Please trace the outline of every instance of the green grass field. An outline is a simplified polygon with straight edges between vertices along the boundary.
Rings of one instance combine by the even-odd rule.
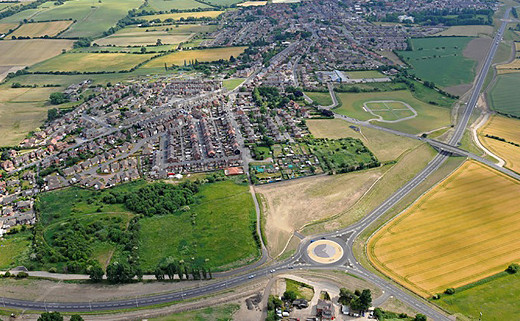
[[[520,82],[520,73],[511,73],[505,74],[497,75],[497,79],[489,94],[489,101],[492,107],[495,111],[520,117],[520,92],[518,89]]]
[[[36,9],[25,10],[10,17],[1,20],[0,22],[17,22],[24,19],[34,19],[35,21],[62,20],[72,19],[76,21],[68,30],[61,35],[63,37],[99,37],[105,31],[112,27],[132,9],[137,8],[142,4],[142,0],[104,0],[100,1],[82,0],[70,0],[60,5],[56,5],[52,2],[47,2],[41,5]]]
[[[231,181],[224,181],[202,186],[195,202],[188,211],[176,214],[145,218],[141,220],[140,243],[139,253],[143,270],[153,270],[162,258],[170,256],[188,261],[193,258],[208,259],[207,265],[217,269],[224,269],[250,262],[258,256],[258,249],[253,236],[253,229],[255,225],[255,213],[253,201],[247,185],[239,185]]]
[[[227,79],[223,80],[223,86],[229,90],[233,90],[234,89],[244,82],[245,79],[243,78],[235,78],[231,79]]]
[[[424,80],[432,81],[439,86],[444,87],[470,83],[473,79],[475,75],[476,62],[463,56],[463,50],[473,38],[467,37],[435,37],[431,38],[421,38],[411,39],[413,51],[399,51],[399,55],[403,58],[404,62],[408,63],[413,68],[412,72],[417,76]]]
[[[172,9],[183,10],[193,9],[198,8],[210,8],[212,7],[194,0],[148,0],[148,6],[144,9],[152,9],[158,11],[168,11]]]
[[[509,320],[516,320],[520,314],[520,303],[517,298],[520,297],[520,274],[506,275],[493,279],[486,283],[475,286],[465,290],[459,291],[452,295],[443,295],[440,300],[433,302],[453,313],[457,313],[457,320],[478,320],[482,311],[482,320],[496,321]]]
[[[290,279],[285,279],[286,285],[286,291],[292,291],[296,294],[297,298],[301,298],[305,299],[309,301],[311,300],[314,294],[314,290],[313,287],[307,284],[303,283]]]
[[[31,70],[40,72],[61,71],[74,71],[87,72],[110,71],[115,71],[128,70],[140,63],[154,56],[153,54],[137,54],[115,53],[68,53],[66,54],[62,54],[38,64],[34,65]]]
[[[323,106],[328,106],[332,105],[333,102],[329,92],[305,92],[306,95],[310,98],[317,104]]]
[[[387,77],[384,75],[376,70],[370,70],[366,71],[349,71],[343,72],[347,74],[349,78],[354,79],[373,78],[380,78]]]
[[[13,235],[7,235],[2,239],[0,239],[0,270],[5,269],[19,265],[21,259],[25,257],[30,247],[32,234],[29,230],[25,232],[21,232]]]
[[[415,109],[419,116],[412,119],[396,123],[390,123],[374,122],[378,125],[414,134],[423,132],[450,125],[450,110],[447,108],[440,107],[429,104],[415,98],[409,90],[401,90],[399,91],[368,93],[338,93],[337,95],[342,105],[334,111],[360,120],[368,120],[374,118],[374,116],[363,110],[363,103],[368,101],[387,100],[393,100],[405,102]]]
[[[154,321],[183,321],[187,320],[200,321],[229,321],[233,320],[233,315],[240,307],[236,304],[229,304],[225,305],[212,307],[196,310],[184,312],[177,313],[155,318],[151,318],[147,320]]]

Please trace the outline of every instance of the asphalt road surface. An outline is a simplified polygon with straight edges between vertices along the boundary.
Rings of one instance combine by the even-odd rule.
[[[369,271],[359,264],[352,250],[355,239],[370,225],[405,197],[431,174],[438,169],[451,154],[451,152],[462,153],[456,146],[460,141],[477,102],[478,97],[498,46],[502,38],[507,22],[503,21],[494,39],[484,64],[478,75],[474,85],[472,93],[460,120],[455,128],[455,132],[449,144],[429,141],[435,146],[442,150],[422,171],[398,190],[378,207],[358,222],[344,229],[303,239],[295,255],[285,261],[274,263],[251,272],[252,268],[259,267],[258,263],[250,267],[227,273],[230,277],[226,279],[218,279],[207,283],[202,286],[181,291],[159,294],[132,299],[101,302],[80,302],[70,303],[31,301],[4,298],[0,298],[0,306],[25,310],[83,312],[88,311],[100,311],[124,309],[148,306],[199,297],[251,282],[256,278],[267,276],[271,274],[293,269],[340,269],[361,277],[375,284],[388,294],[403,302],[433,320],[446,321],[451,320],[440,310],[432,306],[422,299]],[[341,244],[344,248],[344,256],[339,262],[329,265],[319,264],[305,258],[304,254],[311,240],[319,238],[330,238],[337,239],[346,236],[345,242]],[[474,158],[491,166],[491,162],[474,156]],[[504,21],[509,16],[510,8],[504,15]],[[519,178],[517,174],[511,172],[512,176]],[[470,156],[466,151],[464,156]],[[404,136],[409,134],[397,133]],[[337,116],[343,118],[349,118],[344,116]]]

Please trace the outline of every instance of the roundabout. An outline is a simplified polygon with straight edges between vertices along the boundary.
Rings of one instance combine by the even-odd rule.
[[[316,263],[323,264],[331,264],[336,263],[342,259],[345,252],[342,246],[337,242],[332,240],[326,239],[322,239],[313,242],[309,244],[306,250],[306,253],[309,259]]]

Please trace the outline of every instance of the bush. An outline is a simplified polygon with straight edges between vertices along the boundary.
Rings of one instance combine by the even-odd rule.
[[[446,289],[444,293],[449,295],[453,295],[455,293],[455,289],[453,288],[450,288]]]
[[[513,264],[510,264],[506,270],[506,272],[507,272],[511,274],[516,274],[519,270],[520,272],[520,265],[516,263],[511,263]]]
[[[6,271],[3,275],[4,278],[7,278],[11,276],[11,273],[8,271]]]
[[[28,273],[21,271],[23,272],[19,272],[16,276],[16,278],[26,278],[28,277]]]
[[[50,273],[57,273],[57,269],[55,267],[51,267],[48,271]]]

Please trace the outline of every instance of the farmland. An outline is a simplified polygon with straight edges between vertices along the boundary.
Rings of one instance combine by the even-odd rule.
[[[0,23],[0,34],[6,33],[11,29],[15,29],[18,25],[17,23]]]
[[[495,116],[490,119],[486,125],[479,130],[479,139],[486,148],[505,160],[507,167],[517,172],[520,172],[520,147],[513,144],[520,144],[520,120],[516,119],[499,116]],[[486,136],[492,136],[495,138],[487,137]]]
[[[143,69],[150,68],[164,68],[165,64],[169,66],[174,65],[182,66],[185,62],[194,61],[205,62],[216,61],[221,59],[228,60],[232,56],[236,57],[244,51],[246,47],[228,47],[224,48],[205,49],[197,50],[185,50],[176,52],[154,59],[143,66]]]
[[[255,227],[255,212],[252,198],[247,185],[240,185],[230,181],[225,181],[202,186],[194,204],[190,205],[188,210],[175,214],[150,217],[141,220],[140,245],[139,253],[143,270],[153,270],[162,258],[171,256],[188,261],[194,257],[208,260],[207,265],[216,268],[228,268],[235,264],[245,264],[255,259],[258,255],[258,250],[251,230]]]
[[[193,9],[200,8],[212,8],[205,4],[198,2],[194,0],[148,0],[148,6],[144,9],[152,9],[156,11],[168,11],[172,9],[183,10]]]
[[[397,91],[368,93],[338,93],[337,95],[342,104],[339,108],[334,110],[338,113],[362,120],[368,120],[375,117],[363,109],[363,104],[370,101],[379,101],[390,100],[401,101],[411,106],[419,114],[415,118],[393,124],[377,122],[379,125],[415,134],[446,126],[450,124],[450,113],[449,109],[428,104],[415,98],[409,90],[401,90]]]
[[[479,312],[483,312],[482,319],[491,321],[514,320],[520,313],[520,306],[517,299],[520,295],[520,274],[504,274],[487,282],[473,286],[468,289],[462,290],[457,289],[456,294],[442,296],[442,298],[434,302],[447,310],[456,314],[462,318],[467,317],[475,320],[480,317]]]
[[[50,94],[62,90],[59,88],[7,88],[3,85],[0,89],[0,146],[11,146],[20,142],[28,133],[41,125],[47,114],[47,109],[52,107],[46,104]]]
[[[468,161],[435,188],[422,197],[401,215],[378,231],[370,240],[367,248],[370,259],[377,268],[400,283],[423,296],[429,296],[451,287],[456,288],[502,271],[512,262],[517,262],[520,258],[519,244],[514,235],[520,230],[519,213],[516,209],[516,196],[520,191],[520,183],[479,163]]]
[[[62,31],[68,28],[73,22],[69,20],[70,21],[58,21],[42,22],[30,23],[24,24],[12,33],[11,32],[10,36],[21,37],[29,37],[33,38],[46,36],[53,37]]]
[[[118,20],[124,17],[129,10],[139,7],[143,2],[139,0],[106,0],[94,2],[87,0],[72,0],[57,5],[52,2],[47,2],[41,5],[36,9],[31,9],[20,12],[12,16],[2,20],[0,22],[17,22],[26,19],[34,19],[35,21],[64,20],[72,19],[78,21],[60,36],[67,37],[99,37],[105,31],[116,24]]]
[[[413,72],[419,77],[425,80],[432,81],[436,84],[443,87],[470,83],[473,79],[475,75],[476,62],[463,56],[463,50],[473,38],[467,37],[440,37],[436,38],[424,38],[410,39],[413,51],[400,51],[399,54],[403,59],[403,61],[409,64],[413,68]]]
[[[451,36],[472,37],[477,37],[481,35],[491,35],[493,32],[493,27],[488,25],[462,25],[460,26],[451,26],[445,30],[444,30],[434,35],[439,36]]]
[[[498,112],[515,116],[520,117],[520,92],[518,89],[518,84],[520,81],[520,73],[510,73],[506,74],[498,75],[496,82],[493,86],[489,94],[489,101],[493,109]]]
[[[115,53],[66,53],[33,66],[30,70],[41,72],[62,71],[66,72],[71,71],[85,72],[116,71],[127,70],[148,59],[154,56],[153,54],[137,54]]]
[[[171,19],[175,21],[184,19],[193,18],[215,18],[225,11],[203,11],[199,12],[187,12],[173,13],[153,15],[150,15],[139,17],[148,21],[158,19],[162,21],[167,19]]]
[[[3,52],[0,56],[0,67],[7,66],[28,66],[55,56],[61,53],[62,49],[68,49],[72,47],[72,40],[67,40],[35,39],[33,40],[4,40],[0,42],[0,52]]]

